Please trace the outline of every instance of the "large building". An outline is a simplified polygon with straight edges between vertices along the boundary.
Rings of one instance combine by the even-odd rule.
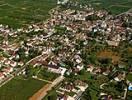
[[[63,4],[61,5],[68,3],[69,0],[58,0],[57,3],[58,4]]]

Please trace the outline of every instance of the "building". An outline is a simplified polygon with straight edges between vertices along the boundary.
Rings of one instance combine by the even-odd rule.
[[[60,67],[53,65],[48,65],[48,70],[54,73],[55,73],[59,74],[64,75],[64,73],[65,73],[67,69],[65,68]]]

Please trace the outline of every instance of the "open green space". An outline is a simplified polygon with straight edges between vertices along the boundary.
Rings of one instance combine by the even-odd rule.
[[[45,82],[37,80],[31,78],[25,79],[21,77],[16,77],[9,82],[0,88],[0,100],[28,100],[29,96],[30,97],[42,87],[46,84]]]
[[[6,24],[14,28],[16,28],[27,25],[28,24],[37,22],[45,20],[49,15],[48,13],[49,11],[50,10],[56,6],[56,0],[1,0],[0,3],[0,24]]]
[[[92,75],[88,72],[84,72],[86,71],[82,72],[83,73],[77,76],[78,78],[79,79],[84,81],[88,81],[92,79]]]
[[[132,81],[132,74],[130,72],[127,76],[127,78],[131,83]]]
[[[48,91],[48,95],[47,95],[41,100],[56,100],[57,98],[57,93],[55,89],[54,89],[50,91]]]
[[[59,75],[59,74],[54,73],[50,72],[46,69],[44,69],[40,70],[40,71],[37,76],[39,76],[37,77],[45,80],[52,81],[56,79]]]

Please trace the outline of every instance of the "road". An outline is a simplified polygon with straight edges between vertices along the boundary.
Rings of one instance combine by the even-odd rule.
[[[126,100],[127,96],[127,91],[128,93],[127,87],[123,90],[125,90],[124,95],[122,98],[124,100]]]
[[[0,83],[0,87],[1,87],[11,80],[12,79],[15,77],[12,75],[11,75],[6,78]]]
[[[106,83],[104,83],[100,85],[100,89],[104,89],[103,86],[108,84]]]
[[[52,83],[53,84],[47,84],[36,93],[30,98],[28,99],[31,100],[41,100],[47,95],[48,91],[52,90],[52,88],[58,84],[62,81],[63,81],[64,77],[63,76],[59,76],[59,77],[55,79]]]

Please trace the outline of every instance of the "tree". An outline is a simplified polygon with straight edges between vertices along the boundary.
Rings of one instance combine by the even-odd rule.
[[[80,75],[84,75],[84,74],[86,70],[84,69],[82,69],[79,73]]]
[[[96,54],[92,53],[89,57],[89,59],[88,59],[92,64],[96,64],[97,60],[97,58]]]
[[[104,91],[106,91],[106,92],[114,97],[120,96],[122,92],[123,91],[118,91],[117,87],[117,83],[115,82],[110,82],[109,84],[104,86]]]
[[[102,65],[104,66],[102,67],[107,67],[108,66],[112,63],[112,59],[110,58],[99,58],[98,60],[101,64]]]
[[[99,76],[97,76],[97,80],[100,85],[109,81],[108,77],[103,75]]]
[[[87,90],[82,94],[81,100],[92,100],[89,88],[85,89]]]
[[[25,49],[21,47],[20,47],[18,51],[17,50],[17,54],[20,56],[20,60],[24,61],[22,60],[24,60],[25,63],[27,59],[26,58],[25,53]]]
[[[28,67],[26,67],[26,73],[27,77],[37,76],[36,75],[39,70],[39,67],[32,68],[34,67],[32,65],[28,65]]]

